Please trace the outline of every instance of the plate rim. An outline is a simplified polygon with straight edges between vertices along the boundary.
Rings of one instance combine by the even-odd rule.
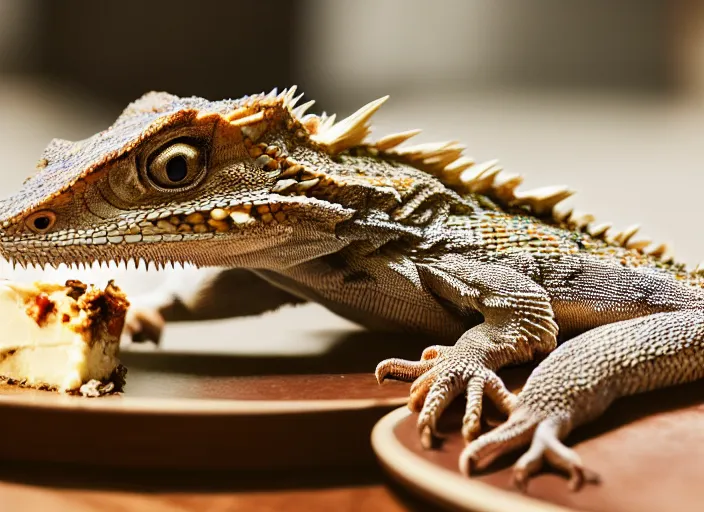
[[[306,400],[236,400],[220,399],[132,397],[121,395],[116,395],[105,397],[88,397],[76,396],[49,391],[50,395],[35,394],[22,396],[22,392],[15,394],[0,394],[0,409],[7,407],[32,409],[82,411],[125,414],[154,415],[172,414],[181,415],[265,415],[331,412],[342,410],[357,410],[402,405],[407,401],[407,397],[387,398],[336,399]]]
[[[533,498],[505,491],[477,481],[465,478],[440,466],[434,464],[408,450],[393,434],[397,425],[412,414],[408,408],[404,406],[385,414],[374,426],[371,435],[372,447],[380,462],[391,475],[413,491],[420,492],[425,496],[433,500],[448,503],[460,509],[475,512],[575,512],[571,509]]]

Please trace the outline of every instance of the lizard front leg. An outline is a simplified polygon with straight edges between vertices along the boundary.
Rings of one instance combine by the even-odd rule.
[[[464,391],[468,400],[461,430],[465,439],[470,440],[479,432],[482,402],[485,392],[506,414],[513,409],[515,398],[505,387],[495,372],[503,366],[525,362],[533,359],[535,352],[549,352],[555,348],[558,329],[548,295],[543,288],[521,273],[507,266],[475,262],[461,256],[449,255],[437,262],[418,266],[423,283],[435,294],[461,312],[478,311],[483,315],[484,321],[465,332],[454,346],[436,346],[425,350],[419,362],[396,359],[385,360],[377,366],[376,375],[380,382],[389,377],[406,380],[416,379],[411,388],[409,408],[419,412],[418,425],[422,443],[426,448],[431,446],[438,418],[453,399]]]
[[[305,301],[271,284],[251,271],[237,268],[231,269],[212,267],[190,268],[169,277],[163,286],[143,296],[137,296],[130,299],[132,304],[127,316],[125,330],[135,341],[150,341],[159,342],[165,322],[203,320],[254,315],[273,310],[285,304],[297,304]]]
[[[574,428],[600,416],[614,400],[620,397],[704,378],[704,310],[687,310],[677,312],[660,313],[606,325],[593,329],[565,343],[549,355],[533,372],[519,395],[516,407],[506,422],[475,440],[466,447],[460,459],[460,468],[467,473],[474,467],[484,467],[497,457],[531,442],[530,448],[514,465],[514,480],[517,486],[524,489],[530,475],[539,470],[544,459],[571,475],[571,487],[576,489],[586,480],[594,479],[595,475],[586,472],[577,453],[565,446],[562,441]]]

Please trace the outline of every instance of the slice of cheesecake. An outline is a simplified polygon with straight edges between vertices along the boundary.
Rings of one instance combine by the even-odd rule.
[[[129,304],[124,294],[110,281],[104,290],[75,281],[67,281],[65,285],[42,282],[29,284],[0,280],[0,378],[12,384],[96,396],[121,386],[123,370],[118,359],[120,338]]]

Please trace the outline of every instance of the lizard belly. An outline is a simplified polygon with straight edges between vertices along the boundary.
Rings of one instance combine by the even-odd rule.
[[[461,315],[447,308],[420,283],[414,264],[410,261],[404,262],[398,268],[383,258],[365,260],[362,269],[347,260],[344,268],[338,268],[322,258],[297,266],[282,273],[267,271],[256,271],[259,275],[271,283],[308,300],[319,303],[338,315],[373,330],[409,332],[417,332],[454,341],[470,326],[477,323],[482,317],[471,315]]]

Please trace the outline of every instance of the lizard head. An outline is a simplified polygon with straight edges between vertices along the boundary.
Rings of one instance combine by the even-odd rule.
[[[551,206],[564,190],[541,195],[514,196],[515,179],[494,188],[495,162],[479,165],[461,155],[464,147],[454,141],[396,147],[421,131],[413,130],[389,135],[368,143],[369,121],[388,96],[373,101],[337,123],[334,116],[306,114],[313,101],[296,107],[295,87],[288,90],[213,102],[197,97],[184,98],[152,91],[129,105],[109,128],[79,142],[54,139],[44,151],[35,174],[13,195],[0,202],[0,256],[20,265],[90,264],[97,262],[147,262],[162,266],[176,263],[203,266],[238,266],[276,270],[334,252],[354,242],[371,251],[397,238],[423,240],[423,230],[453,210],[470,208],[472,193],[491,194],[506,200]]]
[[[89,264],[93,262],[141,260],[158,264],[233,265],[273,268],[289,266],[318,255],[339,250],[345,244],[335,233],[336,226],[352,217],[355,209],[341,201],[326,200],[318,191],[332,180],[328,169],[336,166],[331,156],[362,141],[368,132],[367,121],[383,100],[372,103],[340,128],[330,116],[304,115],[311,102],[295,109],[294,88],[279,94],[275,92],[213,103],[200,98],[181,98],[165,93],[148,93],[128,106],[111,127],[80,142],[53,140],[42,154],[37,174],[26,180],[19,192],[0,202],[0,251],[7,260],[23,265]]]

